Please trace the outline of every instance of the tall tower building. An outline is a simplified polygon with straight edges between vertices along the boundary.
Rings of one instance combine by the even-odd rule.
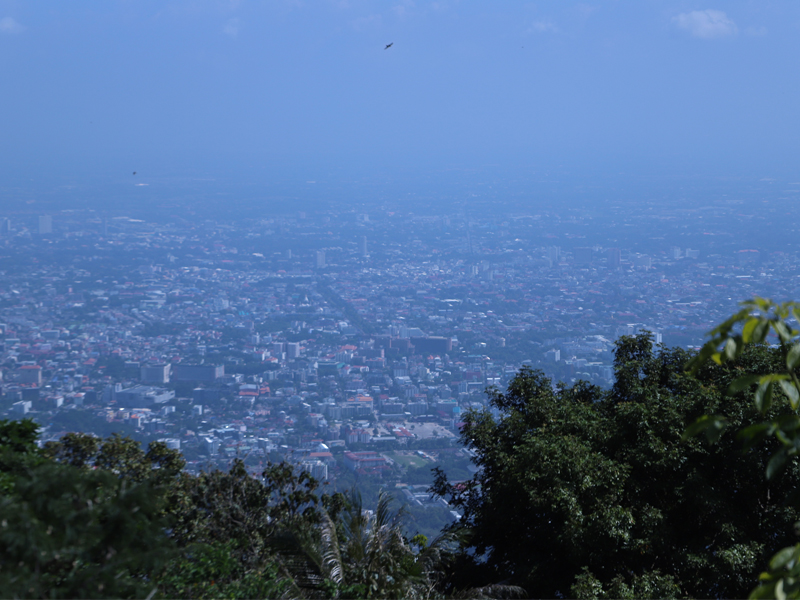
[[[326,265],[326,258],[324,250],[318,250],[316,253],[316,268],[324,268]]]
[[[46,235],[52,233],[52,217],[49,215],[40,215],[39,218],[38,230],[40,235]]]
[[[360,241],[359,248],[361,257],[364,258],[368,257],[368,253],[367,238],[366,236],[363,236]]]

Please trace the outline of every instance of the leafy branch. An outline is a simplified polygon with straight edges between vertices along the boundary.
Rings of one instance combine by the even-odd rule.
[[[785,366],[777,371],[760,375],[750,374],[739,377],[729,384],[727,394],[731,395],[754,388],[753,405],[764,417],[773,405],[776,388],[782,392],[793,411],[744,428],[737,432],[737,438],[743,441],[745,452],[773,437],[780,443],[780,448],[770,457],[765,473],[767,480],[773,479],[785,466],[788,460],[797,457],[800,452],[800,380],[796,372],[800,364],[800,331],[789,324],[789,320],[800,323],[800,302],[775,303],[767,299],[757,297],[741,303],[742,309],[711,331],[710,338],[688,365],[688,371],[695,373],[710,360],[719,365],[737,360],[748,344],[765,344],[774,335]],[[800,544],[782,549],[773,556],[766,571],[759,575],[759,584],[752,592],[750,598],[800,598]],[[685,430],[684,439],[704,433],[711,443],[718,441],[730,423],[722,415],[703,415]]]

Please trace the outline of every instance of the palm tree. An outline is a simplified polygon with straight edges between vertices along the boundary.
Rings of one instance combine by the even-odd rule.
[[[294,531],[283,537],[283,543],[279,551],[287,571],[291,574],[296,586],[291,592],[298,595],[312,595],[323,594],[330,597],[389,598],[428,598],[434,595],[438,571],[455,540],[451,534],[442,535],[430,544],[409,542],[403,534],[402,522],[406,515],[405,509],[392,510],[393,497],[381,491],[375,510],[364,510],[360,493],[354,490],[348,494],[344,509],[335,520],[324,510],[321,521],[314,531]]]
[[[362,598],[405,598],[418,599],[443,598],[444,567],[449,563],[461,534],[446,531],[429,544],[423,535],[408,540],[403,534],[404,507],[393,512],[391,495],[381,490],[375,511],[364,509],[360,493],[354,489],[347,494],[344,508],[334,520],[327,511],[321,508],[321,520],[313,529],[295,530],[285,533],[277,553],[294,585],[286,591],[293,597]],[[454,598],[504,598],[525,597],[525,591],[515,586],[499,584],[450,592]]]

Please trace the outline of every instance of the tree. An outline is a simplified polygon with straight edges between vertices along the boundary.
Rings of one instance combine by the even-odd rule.
[[[36,442],[38,435],[38,426],[31,418],[18,421],[0,420],[0,492],[7,494],[13,491],[16,477],[36,465],[41,463],[43,459],[38,450]]]
[[[500,413],[497,419],[487,410],[467,413],[460,440],[474,451],[479,471],[470,481],[455,487],[439,472],[432,491],[449,499],[463,517],[454,527],[467,537],[447,589],[484,585],[495,580],[523,586],[531,597],[630,597],[649,596],[740,597],[749,590],[761,563],[791,537],[791,526],[799,513],[781,500],[800,480],[800,469],[791,464],[782,480],[765,487],[760,478],[774,448],[763,446],[742,454],[739,442],[726,436],[713,447],[697,439],[680,440],[685,428],[702,414],[722,412],[733,425],[741,428],[757,421],[760,415],[741,392],[726,398],[726,387],[742,373],[755,373],[774,365],[781,357],[765,347],[751,347],[728,365],[708,365],[693,374],[684,372],[691,355],[679,349],[653,349],[651,336],[623,337],[617,344],[615,358],[616,384],[608,392],[580,381],[573,386],[555,386],[540,372],[523,368],[504,393],[494,392],[489,403]],[[787,413],[786,406],[773,408],[776,418]]]
[[[310,590],[324,593],[326,597],[343,598],[419,598],[433,595],[453,546],[454,537],[450,534],[441,535],[429,545],[424,535],[408,540],[403,533],[404,510],[391,510],[392,497],[384,491],[380,492],[375,510],[365,510],[360,494],[354,490],[349,493],[337,518],[331,518],[329,511],[322,511],[319,526],[305,532],[294,531],[284,539],[283,555],[290,563],[299,594]]]
[[[130,438],[115,434],[104,440],[86,433],[68,433],[58,441],[47,442],[43,449],[43,455],[58,462],[81,468],[105,469],[120,477],[138,482],[151,479],[158,484],[169,484],[181,473],[185,463],[179,451],[171,450],[162,442],[151,442],[146,452],[141,448],[140,443]]]
[[[428,597],[435,595],[455,538],[448,534],[429,544],[423,535],[408,541],[403,532],[404,511],[391,511],[389,495],[380,493],[375,511],[364,510],[360,495],[326,494],[309,474],[285,463],[269,465],[259,479],[248,473],[243,462],[235,460],[228,472],[217,471],[191,476],[183,472],[180,455],[155,442],[145,452],[137,442],[116,435],[104,440],[83,434],[69,434],[41,449],[36,444],[37,426],[31,422],[0,422],[0,480],[4,489],[0,501],[0,588],[11,597],[129,597],[154,596],[197,598],[350,597]],[[488,589],[471,591],[472,595],[490,594]]]
[[[163,515],[163,497],[153,481],[134,482],[101,469],[91,470],[47,460],[35,444],[37,427],[32,423],[2,421],[0,425],[0,455],[3,459],[4,492],[0,499],[0,589],[8,597],[142,597],[155,589],[152,578],[170,555],[171,545],[166,533],[167,523]]]
[[[691,371],[696,372],[710,361],[720,365],[734,362],[754,345],[763,345],[771,335],[777,342],[777,349],[774,353],[779,360],[755,372],[743,373],[728,386],[728,394],[756,387],[752,397],[753,405],[765,420],[740,429],[737,435],[749,449],[777,441],[777,446],[766,466],[765,473],[767,482],[774,482],[791,460],[791,466],[796,467],[800,441],[800,380],[797,373],[800,366],[800,331],[790,324],[790,320],[800,323],[800,303],[792,302],[780,304],[757,297],[741,303],[742,309],[710,332],[710,338],[690,364]],[[773,556],[766,571],[759,576],[760,583],[751,593],[750,598],[800,598],[800,543],[782,549]],[[716,442],[730,426],[734,425],[724,415],[707,413],[699,417],[685,432],[686,439],[704,432],[711,442]],[[772,405],[775,401],[790,408],[776,415]],[[797,504],[799,492],[795,489],[786,500],[793,505]],[[796,531],[800,523],[795,523]]]
[[[285,597],[285,592],[290,586],[290,581],[281,575],[278,564],[274,562],[266,562],[261,568],[251,569],[240,560],[236,546],[230,542],[218,542],[209,544],[198,544],[168,564],[159,580],[159,590],[163,597],[171,598],[212,599],[220,598],[237,599],[274,598]]]

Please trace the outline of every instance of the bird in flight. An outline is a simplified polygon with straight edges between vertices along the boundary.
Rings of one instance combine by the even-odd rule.
[[[384,49],[385,49],[385,50],[390,48],[393,44],[393,42],[388,44],[387,44]]]
[[[134,170],[133,175],[136,175],[138,173],[135,171]]]

